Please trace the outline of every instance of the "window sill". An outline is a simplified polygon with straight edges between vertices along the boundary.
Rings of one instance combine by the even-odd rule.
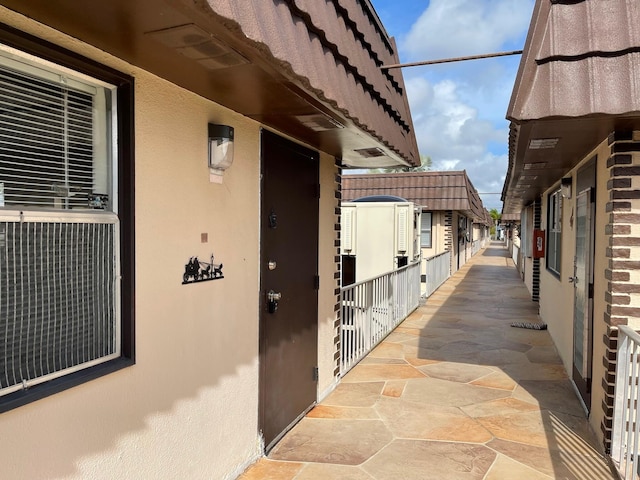
[[[561,281],[561,274],[547,267],[546,270],[550,275],[554,277],[559,281]]]
[[[124,358],[120,358],[83,370],[40,384],[34,386],[28,389],[9,394],[0,398],[0,413],[8,411],[41,399],[87,382],[122,369],[131,366],[135,363],[132,359]]]

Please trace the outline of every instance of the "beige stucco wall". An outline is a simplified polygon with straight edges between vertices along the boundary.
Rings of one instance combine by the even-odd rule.
[[[562,243],[560,275],[557,276],[546,268],[546,258],[540,258],[540,315],[543,321],[548,324],[548,328],[562,359],[565,368],[569,374],[572,370],[572,344],[573,304],[574,286],[566,280],[573,274],[573,257],[575,238],[570,227],[570,221],[573,199],[569,200],[563,197],[562,212]],[[549,229],[548,218],[548,194],[559,188],[559,178],[558,183],[543,194],[541,213],[541,224],[546,233]]]
[[[607,267],[606,249],[608,245],[608,239],[605,235],[605,226],[608,222],[608,214],[605,210],[605,204],[609,201],[607,187],[608,171],[605,165],[610,154],[606,139],[593,151],[586,155],[579,165],[566,175],[574,178],[572,199],[563,199],[561,276],[559,279],[548,271],[545,266],[545,259],[541,259],[540,312],[542,320],[548,324],[549,330],[566,370],[571,378],[573,366],[573,310],[574,288],[567,278],[573,275],[573,266],[575,251],[575,231],[572,225],[572,219],[576,206],[576,172],[590,159],[597,154],[594,265],[593,359],[592,372],[593,390],[591,400],[590,425],[602,444],[602,433],[600,429],[603,413],[601,406],[605,394],[601,386],[604,370],[602,359],[605,353],[605,346],[602,339],[606,331],[606,325],[603,319],[606,310],[605,295],[607,288],[607,281],[604,276],[604,272]],[[542,210],[543,224],[546,230],[547,205],[548,194],[556,189],[552,188],[543,195]]]
[[[474,223],[472,226],[472,242],[478,241],[481,240],[484,228],[484,226],[483,225]]]
[[[61,479],[167,478],[214,479],[233,478],[261,453],[258,424],[259,181],[259,124],[99,51],[0,7],[0,16],[5,23],[135,76],[136,208],[136,365],[0,415],[0,447],[1,477],[14,480]],[[333,380],[333,322],[335,318],[334,175],[334,159],[321,157],[320,269],[319,318],[320,390],[327,389]],[[235,160],[221,185],[209,183],[206,137],[208,121],[235,126]],[[207,260],[212,252],[224,266],[225,279],[181,286],[185,263],[193,254]],[[208,233],[208,243],[201,243],[201,233]]]

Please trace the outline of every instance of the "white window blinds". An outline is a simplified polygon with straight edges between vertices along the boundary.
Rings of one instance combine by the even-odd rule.
[[[21,206],[62,209],[79,208],[105,208],[108,203],[106,160],[106,130],[98,128],[106,122],[95,121],[97,115],[106,116],[104,96],[109,94],[105,89],[85,84],[76,80],[6,58],[0,56],[0,206]],[[102,145],[103,151],[96,151],[96,145]]]
[[[422,212],[421,219],[421,246],[427,248],[432,248],[432,212]]]

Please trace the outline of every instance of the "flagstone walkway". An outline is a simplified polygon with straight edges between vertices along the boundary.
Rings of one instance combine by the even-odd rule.
[[[360,363],[343,378],[341,384],[282,439],[269,455],[249,468],[239,479],[246,480],[301,480],[324,479],[357,480],[473,480],[614,479],[597,445],[548,332],[510,327],[511,322],[539,322],[537,310],[502,244],[494,243],[474,257]]]

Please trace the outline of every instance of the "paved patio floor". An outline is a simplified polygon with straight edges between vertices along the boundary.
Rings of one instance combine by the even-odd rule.
[[[360,363],[347,374],[335,391],[316,407],[282,439],[269,455],[249,468],[239,479],[246,480],[299,480],[322,479],[359,480],[473,480],[614,479],[601,453],[547,331],[539,331],[510,327],[511,322],[538,322],[537,309],[501,244],[495,243],[474,257]]]

